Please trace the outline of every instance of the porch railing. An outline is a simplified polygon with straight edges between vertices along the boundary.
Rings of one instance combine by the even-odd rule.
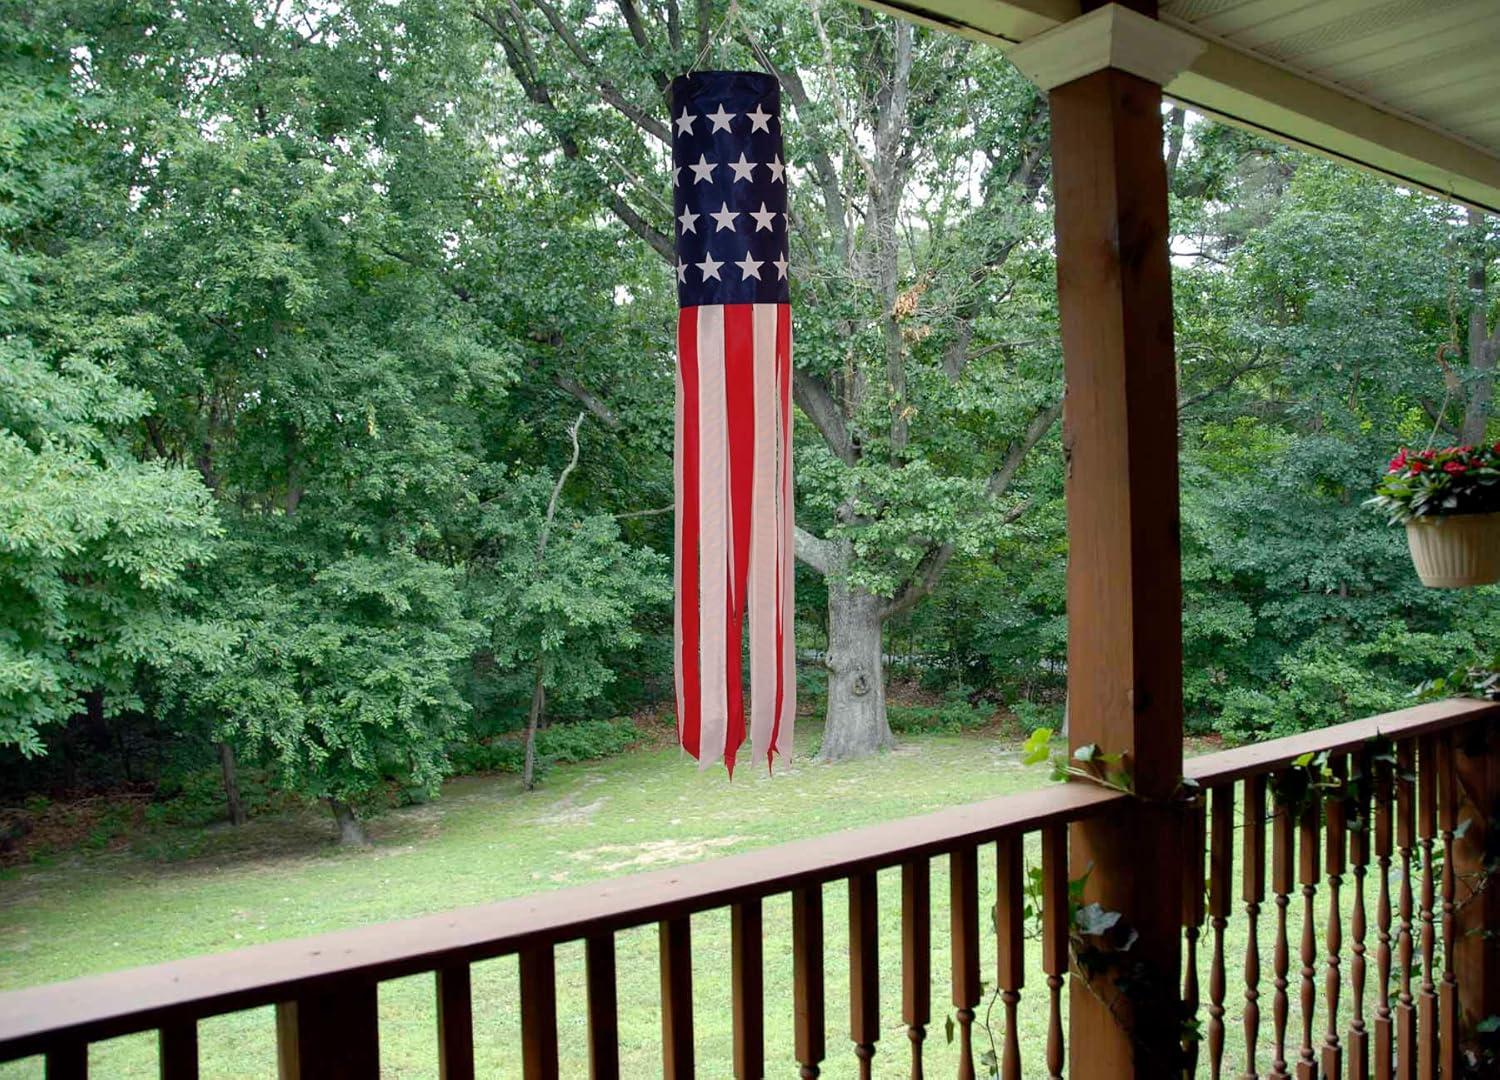
[[[1187,848],[1207,861],[1186,868],[1184,998],[1191,1010],[1207,1005],[1202,1053],[1209,1076],[1422,1078],[1486,1075],[1462,1071],[1461,1043],[1486,1016],[1462,1015],[1462,982],[1500,978],[1482,898],[1489,874],[1482,836],[1496,812],[1484,769],[1499,708],[1484,703],[1448,701],[1189,760],[1185,770],[1205,792],[1190,814],[1196,841]],[[1230,987],[1224,942],[1237,900],[1242,906],[1246,943],[1240,986]],[[1226,1012],[1233,999],[1241,998],[1243,1061],[1226,1062]],[[1210,937],[1207,1002],[1200,1001],[1197,946],[1206,922]],[[1271,976],[1263,980],[1261,929],[1270,916]],[[1299,893],[1300,936],[1288,936]]]
[[[378,983],[430,971],[435,981],[438,1073],[449,1080],[475,1076],[470,964],[512,954],[518,958],[521,1072],[529,1079],[559,1075],[556,946],[583,942],[591,1075],[621,1075],[614,935],[633,926],[658,926],[663,1074],[680,1078],[695,1074],[691,915],[728,909],[735,1075],[765,1075],[763,901],[790,893],[795,1057],[803,1077],[817,1077],[827,1058],[823,898],[830,883],[848,889],[849,1067],[868,1078],[887,1015],[881,1004],[877,871],[900,870],[901,1019],[908,1040],[903,1071],[920,1077],[932,1007],[932,860],[947,861],[951,1005],[960,1077],[978,1075],[976,1015],[988,991],[980,969],[981,933],[994,932],[995,1069],[1008,1080],[1023,1073],[1018,1024],[1029,940],[1038,935],[1045,989],[1025,1006],[1045,1011],[1045,1047],[1026,1053],[1054,1077],[1065,1075],[1065,981],[1070,961],[1068,825],[1119,808],[1131,795],[1085,783],[1071,783],[735,856],[477,907],[0,994],[0,1061],[44,1054],[47,1077],[86,1077],[90,1042],[156,1030],[161,1076],[173,1080],[198,1076],[198,1021],[225,1013],[275,1004],[277,1053],[283,1078],[373,1077],[379,1073]],[[1500,715],[1498,706],[1455,700],[1189,760],[1187,771],[1205,795],[1184,805],[1185,826],[1194,838],[1181,882],[1165,884],[1163,902],[1182,905],[1185,941],[1182,997],[1206,1018],[1201,1042],[1188,1035],[1184,1050],[1208,1076],[1339,1076],[1412,1077],[1458,1076],[1462,942],[1471,897],[1484,883],[1451,869],[1463,863],[1460,822],[1482,809],[1465,806],[1458,755]],[[1236,899],[1242,906],[1246,945],[1240,977],[1225,949]],[[980,906],[981,848],[993,850],[997,903],[987,919]],[[1262,980],[1262,905],[1272,900],[1270,980]],[[1225,1053],[1234,1011],[1242,1013],[1240,1063]],[[1293,894],[1300,890],[1300,943],[1293,947]],[[1367,877],[1377,882],[1372,936]],[[1208,953],[1206,994],[1200,982],[1201,951]]]

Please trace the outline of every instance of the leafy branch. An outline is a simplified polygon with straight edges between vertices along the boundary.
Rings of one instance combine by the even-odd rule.
[[[1134,778],[1123,753],[1106,753],[1095,743],[1084,744],[1074,749],[1070,755],[1052,754],[1050,744],[1053,733],[1051,728],[1037,728],[1029,735],[1022,746],[1022,764],[1033,765],[1050,761],[1053,781],[1062,781],[1072,778],[1081,779],[1126,794],[1134,794]]]

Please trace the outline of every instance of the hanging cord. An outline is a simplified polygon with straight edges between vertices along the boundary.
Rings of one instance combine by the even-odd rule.
[[[1431,450],[1454,395],[1462,388],[1461,378],[1448,362],[1448,358],[1458,359],[1463,355],[1457,316],[1457,275],[1451,272],[1454,262],[1453,256],[1455,249],[1454,231],[1451,227],[1445,243],[1445,261],[1449,267],[1447,304],[1450,335],[1448,341],[1438,346],[1434,359],[1441,369],[1445,389],[1442,403],[1438,411],[1432,431],[1424,449]],[[1451,207],[1453,201],[1451,185],[1447,199]]]
[[[705,38],[703,45],[687,73],[691,74],[698,70],[714,45],[727,38],[731,28],[739,19],[739,11],[738,0],[730,0],[725,16],[716,32],[712,33]]]
[[[709,35],[686,74],[691,74],[699,69],[714,46],[730,39],[732,30],[737,26],[743,35],[742,40],[749,48],[766,73],[776,76],[777,70],[764,52],[741,13],[738,0],[730,0],[726,14],[717,31]]]

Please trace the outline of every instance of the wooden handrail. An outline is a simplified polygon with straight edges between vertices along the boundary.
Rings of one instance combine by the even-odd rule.
[[[1471,699],[1447,699],[1269,741],[1251,744],[1188,759],[1183,767],[1185,775],[1206,788],[1281,770],[1306,753],[1328,752],[1341,753],[1357,750],[1373,738],[1381,736],[1394,740],[1406,740],[1487,718],[1500,720],[1500,703]]]
[[[304,997],[354,981],[363,984],[449,967],[683,916],[938,855],[1013,834],[1028,833],[1101,814],[1130,796],[1085,784],[1065,784],[785,844],[677,868],[666,869],[436,914],[71,980],[0,994],[0,1062],[33,1055],[63,1042],[94,1041]]]

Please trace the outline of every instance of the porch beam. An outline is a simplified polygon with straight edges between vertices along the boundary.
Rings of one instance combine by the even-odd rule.
[[[1181,947],[1179,921],[1184,819],[1172,800],[1182,778],[1182,664],[1176,394],[1166,169],[1162,154],[1161,86],[1118,67],[1109,66],[1048,88],[1050,98],[1059,302],[1066,382],[1064,417],[1069,545],[1068,585],[1070,749],[1094,743],[1103,754],[1121,754],[1138,797],[1100,821],[1071,829],[1071,876],[1089,875],[1086,898],[1121,914],[1140,935],[1125,959],[1144,966],[1125,993],[1111,973],[1071,982],[1070,1075],[1079,1078],[1160,1077],[1181,1072],[1177,1004]],[[1115,61],[1123,49],[1079,40],[1077,48]],[[1056,67],[1034,54],[1018,66],[1043,73]],[[1142,17],[1111,18],[1139,33]]]

